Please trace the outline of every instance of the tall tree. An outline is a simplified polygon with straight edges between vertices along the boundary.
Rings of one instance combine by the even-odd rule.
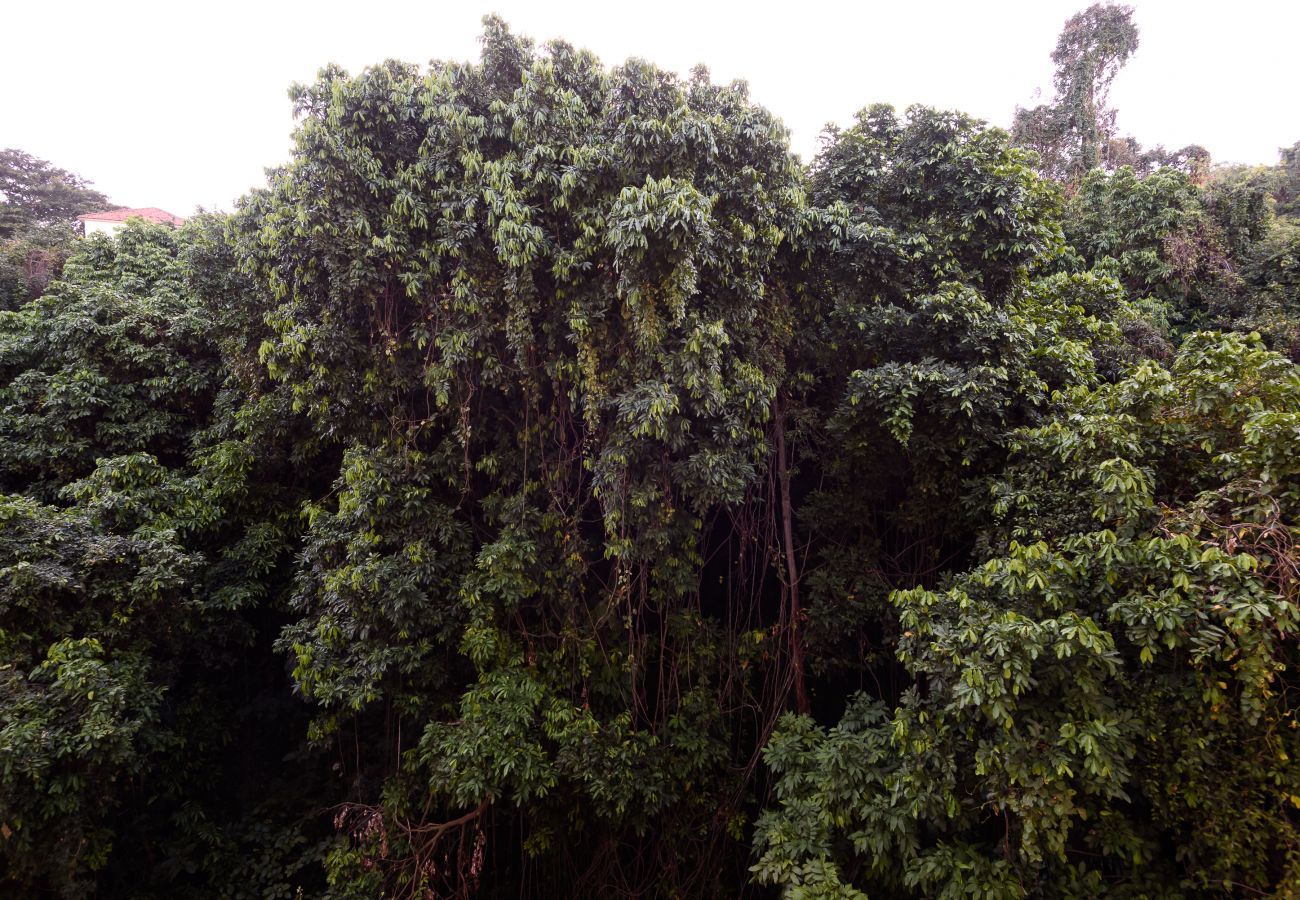
[[[1108,106],[1108,94],[1116,74],[1138,47],[1138,30],[1132,19],[1132,7],[1096,3],[1067,21],[1053,53],[1055,97],[1052,103],[1016,111],[1012,134],[1017,143],[1039,151],[1043,172],[1061,180],[1076,180],[1092,168],[1108,163],[1108,149],[1114,136],[1115,111]]]
[[[22,229],[35,225],[70,223],[78,214],[105,209],[109,201],[104,194],[92,188],[84,178],[18,149],[8,148],[0,151],[0,239],[12,237]]]
[[[715,86],[701,69],[685,80],[637,60],[612,70],[562,42],[540,50],[490,19],[481,64],[418,68],[392,61],[351,76],[334,67],[293,94],[301,118],[293,160],[242,213],[238,254],[274,298],[261,359],[332,457],[333,482],[309,506],[292,622],[282,638],[302,691],[321,711],[315,734],[328,741],[354,733],[340,825],[355,841],[335,858],[336,880],[366,892],[453,892],[540,876],[573,892],[725,893],[744,879],[735,818],[757,764],[756,747],[790,690],[761,678],[786,656],[764,637],[781,607],[793,619],[794,591],[771,580],[769,520],[768,435],[789,327],[788,240],[806,229],[803,180],[781,124],[750,100],[743,85]]]

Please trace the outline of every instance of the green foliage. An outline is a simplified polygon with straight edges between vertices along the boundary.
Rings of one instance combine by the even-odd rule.
[[[187,448],[195,421],[205,419],[216,382],[216,357],[206,336],[212,322],[186,292],[177,241],[169,229],[134,223],[114,239],[98,236],[80,243],[66,264],[64,276],[46,295],[18,310],[0,313],[0,485],[12,491],[21,487],[49,500],[58,487],[90,472],[98,457],[145,451],[176,462]]]
[[[1126,895],[1195,896],[1236,885],[1260,891],[1298,873],[1300,845],[1291,797],[1298,775],[1293,632],[1298,621],[1295,534],[1300,475],[1291,450],[1300,428],[1300,379],[1293,365],[1240,335],[1190,337],[1169,371],[1146,363],[1118,384],[1072,391],[1060,418],[1019,434],[1013,463],[994,488],[998,518],[988,539],[999,553],[939,591],[920,587],[893,595],[902,628],[898,656],[916,680],[894,710],[861,696],[832,730],[789,717],[766,750],[782,805],[759,821],[757,876],[770,882],[829,892],[842,880],[925,896]]]
[[[926,582],[968,553],[980,508],[962,501],[977,480],[1003,463],[1007,433],[1044,412],[1052,390],[1093,380],[1119,356],[1120,335],[1108,320],[1120,304],[1118,284],[1100,277],[1041,274],[1060,251],[1059,194],[1031,173],[1027,154],[1008,147],[1007,135],[962,116],[914,108],[901,122],[887,106],[865,110],[853,130],[831,135],[813,170],[816,201],[847,223],[831,223],[829,252],[808,280],[822,296],[799,323],[804,355],[791,382],[804,404],[797,411],[798,464],[812,490],[799,514],[812,554],[808,568],[810,665],[819,670],[892,679],[893,624],[884,607],[888,589]]]
[[[727,840],[714,813],[738,788],[723,762],[743,763],[725,738],[750,688],[746,679],[717,679],[717,666],[736,652],[719,626],[740,598],[700,597],[700,573],[711,539],[705,521],[746,499],[765,467],[767,429],[789,326],[782,272],[790,237],[805,228],[804,187],[781,126],[737,85],[717,87],[701,69],[685,81],[635,60],[612,71],[561,42],[539,51],[489,19],[481,64],[414,67],[392,62],[351,77],[334,68],[292,93],[300,117],[294,161],[246,204],[236,224],[239,264],[274,297],[260,354],[276,390],[321,446],[341,456],[333,486],[303,508],[308,525],[292,604],[297,617],[281,638],[304,694],[326,711],[312,732],[322,739],[391,722],[358,762],[353,832],[363,849],[381,832],[400,852],[337,856],[336,885],[378,866],[390,890],[460,889],[480,879],[482,859],[448,849],[487,831],[523,833],[529,852],[583,860],[561,866],[593,888],[619,872],[620,841],[648,840],[643,872],[618,875],[652,884],[717,883],[718,859],[679,856],[678,838]],[[461,824],[447,832],[434,827],[439,812]],[[425,882],[431,859],[443,874]]]
[[[829,130],[812,170],[815,202],[835,214],[837,204],[844,204],[857,233],[836,235],[855,256],[851,264],[865,269],[870,262],[880,270],[874,278],[893,291],[931,289],[944,281],[970,281],[997,295],[1006,290],[1018,273],[1059,241],[1055,192],[1028,169],[1028,155],[1008,147],[1006,134],[963,115],[913,107],[901,121],[892,107],[877,105],[859,112],[856,126],[846,131]]]
[[[85,179],[17,149],[9,148],[0,151],[0,239],[8,239],[33,226],[56,225],[72,225],[77,214],[109,209],[106,196],[93,189]]]
[[[1273,196],[1277,204],[1276,210],[1278,215],[1300,219],[1300,140],[1290,147],[1280,149],[1280,161],[1278,167],[1278,176]]]
[[[1108,163],[1112,152],[1115,112],[1107,107],[1108,92],[1116,75],[1138,47],[1138,31],[1132,20],[1132,7],[1097,3],[1067,20],[1051,58],[1056,66],[1054,81],[1056,93],[1052,103],[1016,111],[1013,133],[1016,143],[1038,152],[1041,169],[1047,176],[1074,182],[1093,169]]]
[[[34,226],[11,238],[0,239],[0,311],[16,309],[45,292],[50,283],[61,275],[63,265],[76,240],[72,229],[64,225]]]
[[[1068,205],[1064,225],[1067,241],[1082,257],[1085,265],[1113,269],[1132,297],[1149,297],[1165,306],[1174,324],[1184,329],[1211,322],[1230,321],[1241,286],[1237,268],[1225,243],[1225,230],[1203,204],[1201,192],[1186,173],[1163,168],[1143,179],[1131,168],[1124,167],[1110,175],[1098,169],[1088,173]],[[1238,244],[1244,244],[1263,226],[1228,208],[1227,189],[1219,193],[1218,209]],[[1241,222],[1233,224],[1234,214]]]
[[[213,417],[231,408],[231,389],[218,358],[215,324],[229,313],[197,302],[194,284],[227,283],[230,277],[208,268],[215,220],[199,220],[183,233],[133,223],[117,237],[81,242],[49,294],[13,312],[0,313],[5,380],[0,428],[5,450],[0,501],[0,772],[0,831],[4,890],[72,896],[127,890],[133,896],[222,896],[240,868],[223,855],[240,839],[246,853],[262,853],[258,842],[288,842],[300,857],[283,865],[300,876],[244,883],[283,884],[282,897],[310,881],[314,839],[302,833],[303,801],[248,796],[268,751],[277,763],[301,739],[302,715],[257,681],[281,667],[257,632],[270,609],[256,609],[276,586],[275,570],[290,530],[279,498],[288,484],[271,451],[257,454],[270,484],[252,486],[256,451],[238,422],[214,427]],[[249,733],[258,711],[278,707],[290,737]],[[244,804],[275,816],[274,823],[242,839]],[[227,773],[226,747],[238,739],[242,761]]]
[[[1294,219],[1279,217],[1271,223],[1260,240],[1247,248],[1243,255],[1241,267],[1246,299],[1241,315],[1232,325],[1239,330],[1251,329],[1260,333],[1272,348],[1289,356],[1294,361],[1300,361],[1300,227]]]
[[[1137,43],[1129,9],[1096,6],[1070,21],[1056,53],[1058,98],[1038,160],[1003,132],[956,112],[868,106],[801,170],[779,120],[701,68],[683,78],[636,59],[612,68],[560,41],[538,48],[489,17],[479,62],[327,69],[291,93],[298,119],[292,158],[230,216],[197,216],[177,231],[133,223],[115,237],[72,240],[53,223],[7,238],[0,273],[0,894],[19,896],[346,898],[456,896],[1165,897],[1282,892],[1300,880],[1296,706],[1300,377],[1281,351],[1300,347],[1296,227],[1284,214],[1288,169],[1212,169],[1198,147],[1171,154],[1115,138],[1104,92]],[[34,251],[55,262],[37,279]]]
[[[110,208],[104,195],[92,189],[84,179],[18,150],[0,150],[0,311],[15,309],[42,294],[51,282],[59,277],[79,229],[75,219],[78,214]]]
[[[1272,221],[1270,194],[1273,179],[1269,170],[1263,167],[1230,167],[1217,170],[1204,191],[1203,205],[1219,228],[1225,250],[1233,256],[1240,257],[1267,235]]]
[[[113,848],[115,819],[150,767],[150,757],[178,748],[174,736],[158,724],[167,675],[156,670],[168,651],[153,644],[155,637],[186,626],[185,574],[194,563],[164,542],[103,534],[85,514],[61,512],[22,498],[4,497],[0,502],[3,537],[0,547],[0,626],[5,663],[0,672],[0,771],[3,782],[0,816],[7,833],[1,848],[10,885],[48,884],[71,896],[88,889],[84,876],[106,865]]]

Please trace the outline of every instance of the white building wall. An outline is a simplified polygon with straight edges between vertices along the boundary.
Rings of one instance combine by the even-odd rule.
[[[100,221],[84,219],[85,235],[88,237],[94,234],[101,234],[113,235],[125,227],[125,221]]]

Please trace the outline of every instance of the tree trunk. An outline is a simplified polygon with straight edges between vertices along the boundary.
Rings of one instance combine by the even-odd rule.
[[[790,497],[790,478],[785,437],[785,400],[778,400],[776,414],[775,430],[784,552],[787,570],[789,598],[791,656],[794,673],[794,687],[796,710],[802,714],[810,713],[810,703],[806,684],[802,632],[802,613],[799,591],[799,575],[793,540],[793,512]]]

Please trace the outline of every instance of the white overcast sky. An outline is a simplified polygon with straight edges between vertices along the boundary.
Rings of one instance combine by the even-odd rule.
[[[718,82],[747,79],[753,98],[778,114],[792,131],[793,148],[808,160],[825,123],[848,123],[857,109],[877,101],[960,109],[1006,128],[1017,104],[1033,105],[1035,87],[1051,98],[1051,51],[1066,18],[1088,5],[1087,0],[1023,2],[908,0],[742,2],[495,0],[396,2],[389,0],[284,0],[192,2],[6,0],[0,71],[0,147],[17,147],[89,178],[118,205],[158,206],[183,216],[199,205],[226,210],[251,186],[264,184],[263,169],[288,159],[292,121],[286,90],[293,81],[309,81],[324,63],[337,62],[352,72],[380,60],[476,59],[481,16],[493,11],[539,42],[558,37],[593,51],[609,66],[636,55],[681,73],[703,62]],[[1300,140],[1300,90],[1296,72],[1300,3],[1293,0],[1135,0],[1141,46],[1112,88],[1121,128],[1147,145],[1201,143],[1221,162],[1274,163],[1278,147]]]

